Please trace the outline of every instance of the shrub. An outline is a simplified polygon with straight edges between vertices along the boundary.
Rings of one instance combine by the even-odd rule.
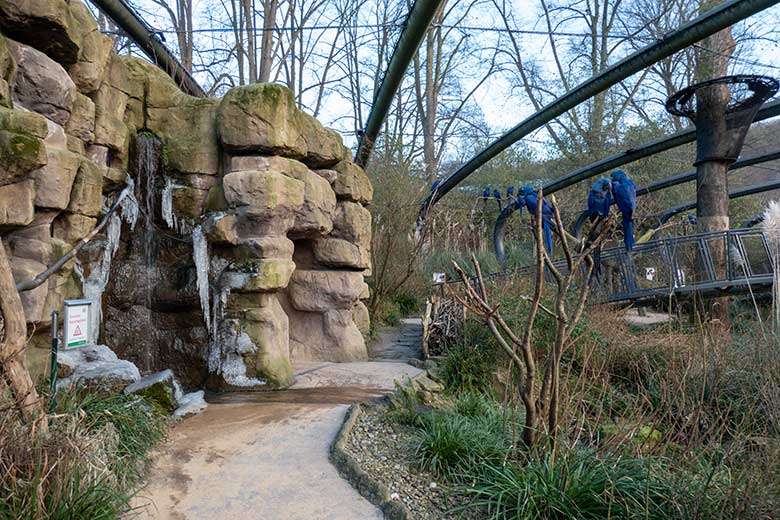
[[[462,486],[462,492],[471,499],[463,509],[479,509],[488,514],[487,518],[504,520],[517,519],[529,520],[618,518],[622,519],[669,518],[666,504],[672,492],[665,478],[667,471],[665,466],[644,459],[628,458],[611,455],[600,457],[590,450],[574,449],[555,458],[549,452],[522,465],[512,462],[504,464],[494,461],[482,461],[469,476],[470,485]]]
[[[492,394],[492,379],[498,357],[497,347],[494,343],[495,341],[485,328],[467,320],[463,330],[464,340],[450,347],[440,362],[440,370],[438,374],[448,391],[456,394],[462,392],[483,393]]]

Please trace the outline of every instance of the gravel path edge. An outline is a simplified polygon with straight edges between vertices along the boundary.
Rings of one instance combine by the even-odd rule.
[[[348,410],[343,423],[331,447],[329,458],[341,476],[346,480],[367,500],[381,509],[386,519],[391,520],[410,520],[409,512],[402,502],[392,500],[388,488],[382,483],[372,478],[368,473],[364,471],[344,447],[362,411],[360,404],[353,404]]]

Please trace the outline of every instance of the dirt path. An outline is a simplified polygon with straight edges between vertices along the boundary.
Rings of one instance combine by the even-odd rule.
[[[202,415],[188,419],[174,427],[169,441],[155,459],[146,488],[140,492],[136,504],[144,507],[141,518],[202,520],[243,519],[278,520],[369,520],[382,518],[381,512],[357,493],[337,472],[328,459],[329,448],[342,423],[349,404],[379,397],[392,389],[394,380],[417,375],[419,370],[407,364],[383,360],[379,362],[333,364],[315,363],[296,367],[297,382],[291,390],[253,394],[222,394],[206,397],[211,404]]]

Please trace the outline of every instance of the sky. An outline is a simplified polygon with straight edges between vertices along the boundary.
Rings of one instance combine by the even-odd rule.
[[[496,137],[533,113],[534,109],[522,90],[512,89],[506,74],[496,74],[483,84],[475,94],[474,100],[479,107],[490,130],[492,137]],[[768,38],[747,42],[736,59],[732,61],[732,73],[765,74],[780,78],[780,35],[776,32]],[[352,120],[348,116],[352,112],[350,101],[337,95],[330,95],[319,117],[325,125],[334,127],[341,132],[348,147],[355,144]],[[546,28],[541,20],[537,0],[511,0],[511,9],[519,28],[526,30],[542,30]],[[535,57],[542,68],[548,67],[547,72],[552,72],[552,59],[550,45],[546,35],[527,34],[518,36],[529,55]],[[161,9],[150,0],[134,0],[149,24],[156,28],[165,28],[170,26]],[[501,27],[494,12],[487,8],[479,8],[463,21],[463,26],[484,28]],[[755,24],[756,30],[765,33],[775,27],[780,19],[780,6],[775,6],[749,19],[748,23]],[[215,4],[210,0],[195,0],[195,28],[208,28],[206,6]],[[463,86],[466,92],[481,78],[480,62],[470,63],[470,69],[464,72]],[[489,31],[467,30],[471,37],[483,40],[497,37],[497,33]],[[530,136],[530,140],[547,141],[546,132],[542,130]],[[175,47],[175,35],[168,34],[166,43],[171,47]],[[207,80],[201,74],[197,79],[203,83]],[[577,30],[572,25],[567,25],[566,30]],[[201,40],[210,36],[202,35]]]

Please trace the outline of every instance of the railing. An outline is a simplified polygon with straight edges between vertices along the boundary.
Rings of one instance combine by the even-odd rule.
[[[773,278],[771,247],[762,231],[754,229],[737,229],[722,232],[706,233],[660,239],[637,244],[630,253],[622,247],[615,247],[602,250],[600,257],[600,275],[593,278],[592,301],[601,303],[653,299],[673,295],[696,293],[708,297],[751,290],[758,292],[771,285]],[[535,269],[532,265],[512,270],[489,274],[486,278],[498,278],[512,275],[529,277]],[[566,263],[563,258],[553,262],[557,268],[565,273]],[[722,251],[723,265],[716,265]],[[444,283],[460,283],[459,279]]]

